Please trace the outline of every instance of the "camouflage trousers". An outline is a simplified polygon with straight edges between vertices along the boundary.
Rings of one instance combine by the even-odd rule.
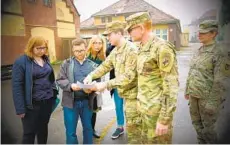
[[[140,134],[141,130],[140,115],[138,114],[137,107],[137,100],[135,99],[125,99],[125,109],[126,123],[126,127],[128,139],[128,144],[139,144],[140,142]]]
[[[208,100],[207,99],[192,97],[190,97],[189,100],[189,106],[192,123],[197,133],[197,135],[198,143],[201,144],[212,143],[216,143],[217,137],[217,135],[215,129],[215,124],[217,119],[217,109],[213,109],[216,110],[216,111],[210,111],[210,109],[207,109],[207,104]]]
[[[169,124],[169,129],[168,133],[164,135],[158,136],[155,134],[156,126],[159,115],[150,115],[141,113],[140,118],[141,116],[141,141],[138,143],[143,144],[171,144],[172,140],[172,123]]]

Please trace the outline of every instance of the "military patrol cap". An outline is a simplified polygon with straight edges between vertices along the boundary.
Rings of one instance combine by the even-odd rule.
[[[204,20],[204,21],[200,23],[199,28],[199,33],[206,33],[212,31],[212,30],[216,30],[217,32],[218,28],[218,22],[215,20]]]
[[[127,24],[126,28],[125,29],[129,31],[129,29],[130,29],[139,24],[141,24],[147,21],[151,21],[151,18],[148,12],[138,12],[140,13],[136,13],[132,15],[130,15],[130,16],[126,18]]]
[[[126,22],[125,24],[125,22],[117,21],[112,21],[114,22],[107,23],[106,26],[106,30],[103,34],[103,35],[107,35],[120,29],[124,29],[125,27]]]

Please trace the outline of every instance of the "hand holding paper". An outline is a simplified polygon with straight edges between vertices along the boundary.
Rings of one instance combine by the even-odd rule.
[[[95,87],[95,82],[93,82],[89,84],[82,84],[82,83],[77,81],[77,85],[82,89],[91,89]]]
[[[92,82],[92,78],[89,74],[83,81],[84,84],[91,84]]]
[[[96,83],[95,86],[96,90],[100,92],[104,91],[106,88],[106,82],[98,82],[100,83]]]
[[[80,90],[80,86],[79,88],[78,84],[74,83],[70,85],[72,86],[71,87],[73,91],[77,91]]]

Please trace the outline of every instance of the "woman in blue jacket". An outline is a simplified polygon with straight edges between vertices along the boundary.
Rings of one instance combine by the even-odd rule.
[[[16,114],[21,118],[23,127],[23,137],[22,144],[34,144],[35,136],[37,137],[37,142],[40,144],[46,144],[48,135],[48,124],[52,110],[55,99],[53,90],[55,78],[53,69],[49,61],[47,56],[48,52],[48,45],[46,40],[42,37],[33,37],[29,39],[29,40],[27,45],[25,49],[25,54],[21,56],[17,59],[13,65],[12,74],[12,80],[13,98],[16,111]]]

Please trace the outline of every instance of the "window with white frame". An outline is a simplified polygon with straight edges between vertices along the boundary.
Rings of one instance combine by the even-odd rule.
[[[168,29],[155,29],[155,34],[156,36],[161,38],[165,40],[168,40]]]
[[[112,17],[101,17],[101,23],[105,23],[112,22]]]
[[[106,19],[105,21],[105,17],[102,17],[101,19],[101,23],[105,23]]]
[[[164,40],[168,40],[168,30],[166,29],[162,29],[162,37]]]
[[[157,37],[161,37],[161,33],[160,29],[156,29],[155,32],[155,33]]]
[[[108,17],[108,22],[112,22],[112,17]]]

